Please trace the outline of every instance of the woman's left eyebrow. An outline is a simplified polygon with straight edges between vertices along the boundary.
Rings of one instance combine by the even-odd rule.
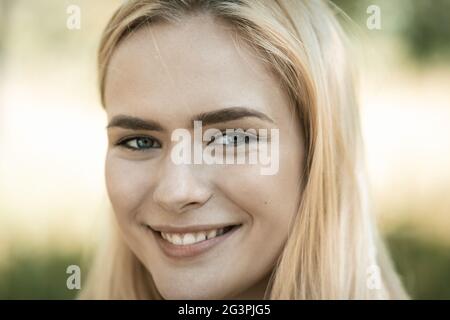
[[[222,109],[203,113],[195,116],[191,119],[192,123],[195,121],[202,121],[202,125],[209,125],[219,123],[250,117],[255,117],[273,123],[275,123],[273,119],[261,112],[251,108],[245,107],[230,107]]]

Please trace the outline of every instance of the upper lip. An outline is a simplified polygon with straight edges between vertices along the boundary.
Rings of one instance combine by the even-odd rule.
[[[155,231],[159,232],[170,233],[192,233],[197,232],[206,231],[228,227],[238,225],[240,225],[240,223],[226,223],[222,224],[206,224],[202,225],[182,226],[159,225],[151,225],[147,224],[149,227]]]

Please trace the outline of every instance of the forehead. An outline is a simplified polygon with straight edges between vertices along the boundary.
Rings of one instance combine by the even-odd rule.
[[[115,51],[108,67],[105,88],[105,102],[108,118],[121,114],[155,118],[161,121],[182,121],[197,113],[210,111],[233,105],[245,105],[270,115],[276,122],[280,116],[280,104],[286,104],[287,98],[280,88],[279,82],[272,72],[262,62],[255,52],[238,39],[232,28],[226,24],[218,22],[208,15],[199,15],[186,18],[178,23],[158,23],[137,31],[123,41]]]

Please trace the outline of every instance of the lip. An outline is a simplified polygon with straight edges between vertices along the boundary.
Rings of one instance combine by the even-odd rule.
[[[147,229],[151,232],[162,251],[167,256],[173,258],[189,258],[198,256],[208,251],[217,245],[223,242],[232,236],[243,225],[239,224],[233,225],[234,227],[226,233],[211,239],[188,245],[175,245],[162,238],[160,232],[187,233],[201,231],[205,231],[230,226],[230,224],[226,225],[204,226],[180,227],[156,227],[159,229],[149,228]]]

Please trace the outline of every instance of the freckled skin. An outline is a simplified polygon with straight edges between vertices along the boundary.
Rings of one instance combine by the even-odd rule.
[[[152,275],[158,289],[164,298],[171,299],[183,298],[214,299],[238,297],[260,297],[268,276],[280,254],[287,236],[289,222],[296,213],[300,196],[299,187],[304,155],[304,143],[299,122],[290,115],[288,94],[282,90],[276,76],[268,70],[250,49],[241,42],[235,43],[230,27],[204,14],[187,18],[178,24],[160,23],[138,31],[121,43],[111,59],[105,87],[105,102],[108,121],[119,113],[157,121],[165,127],[165,132],[137,132],[116,128],[108,130],[109,145],[106,160],[106,181],[108,193],[124,240]],[[260,164],[228,165],[175,165],[170,159],[170,149],[175,144],[171,140],[171,132],[178,128],[190,128],[189,119],[196,114],[224,108],[230,105],[244,105],[264,113],[273,119],[273,123],[254,118],[245,118],[226,123],[223,128],[279,129],[279,171],[274,175],[260,175]],[[143,221],[148,224],[183,225],[237,223],[243,224],[231,237],[197,257],[175,260],[166,256],[158,246],[153,235],[142,226]],[[158,139],[163,147],[144,152],[128,150],[115,144],[120,138],[138,133]]]

